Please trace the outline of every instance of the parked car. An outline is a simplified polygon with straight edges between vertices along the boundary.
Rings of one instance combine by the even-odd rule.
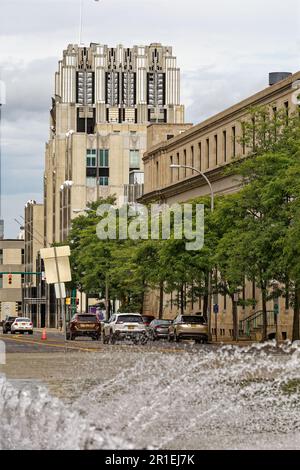
[[[31,318],[23,317],[17,317],[13,322],[11,325],[11,334],[19,333],[23,333],[22,334],[26,332],[31,335],[33,334],[33,324],[30,319]]]
[[[142,315],[143,321],[146,327],[149,327],[150,323],[155,319],[155,317],[150,315]]]
[[[67,340],[74,340],[78,337],[83,336],[90,337],[94,340],[99,340],[101,337],[101,322],[95,314],[75,314],[67,325],[66,334]]]
[[[178,342],[183,339],[191,339],[197,342],[201,342],[208,343],[208,326],[206,321],[204,317],[199,315],[181,315],[180,313],[169,327],[168,337],[169,341],[174,341]]]
[[[146,327],[143,320],[142,316],[140,314],[132,313],[117,313],[112,315],[109,321],[104,323],[103,336],[103,343],[106,344],[110,343],[114,345],[117,340],[122,340],[127,339],[131,340],[136,343],[140,342],[142,343],[146,342],[148,338],[146,332]]]
[[[167,320],[155,319],[150,323],[149,328],[149,332],[148,332],[150,339],[154,341],[159,339],[162,338],[168,338],[168,334],[169,328],[172,322],[172,320]]]
[[[16,319],[18,317],[14,316],[7,316],[3,321],[2,326],[3,330],[3,334],[6,334],[11,331],[11,326]]]

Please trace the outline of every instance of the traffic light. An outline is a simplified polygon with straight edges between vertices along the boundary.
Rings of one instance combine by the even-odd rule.
[[[8,277],[8,284],[11,285],[12,283],[12,274],[9,274]]]

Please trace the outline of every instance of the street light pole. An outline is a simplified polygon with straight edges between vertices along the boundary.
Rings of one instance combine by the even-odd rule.
[[[194,172],[197,173],[202,176],[208,185],[210,190],[211,206],[211,213],[215,212],[214,211],[214,193],[211,182],[210,181],[206,175],[200,170],[191,166],[187,165],[179,165],[173,164],[169,166],[172,169],[179,169],[181,168],[186,169],[190,169]],[[212,274],[210,270],[208,280],[208,323],[209,335],[211,341],[212,311]]]
[[[172,169],[181,169],[179,168],[187,169],[191,169],[192,171],[197,173],[203,177],[208,185],[210,190],[211,204],[211,212],[215,211],[214,210],[214,193],[211,182],[210,181],[206,175],[201,171],[196,168],[193,167],[188,165],[179,165],[174,164],[170,165],[171,170]]]

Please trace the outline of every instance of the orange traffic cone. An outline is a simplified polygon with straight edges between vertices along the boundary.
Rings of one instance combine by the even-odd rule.
[[[42,332],[41,340],[47,340],[47,336],[46,329],[45,327]]]

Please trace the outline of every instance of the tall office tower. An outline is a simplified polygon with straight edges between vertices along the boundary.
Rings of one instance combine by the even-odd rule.
[[[71,44],[63,53],[63,58],[59,63],[58,71],[55,75],[55,92],[52,102],[50,130],[50,139],[46,146],[46,156],[44,190],[44,201],[45,237],[49,243],[64,240],[68,234],[71,219],[79,209],[84,209],[87,203],[109,195],[116,195],[118,205],[135,199],[143,192],[143,165],[142,158],[147,146],[147,125],[153,123],[183,124],[184,120],[184,108],[180,103],[180,72],[171,48],[154,43],[149,46],[136,46],[127,49],[121,45],[114,48],[98,44],[91,44],[89,48]]]

